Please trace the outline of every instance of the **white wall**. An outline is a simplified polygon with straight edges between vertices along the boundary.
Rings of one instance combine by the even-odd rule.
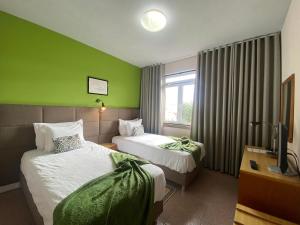
[[[295,75],[295,100],[294,123],[294,130],[293,143],[289,145],[289,149],[290,148],[297,152],[297,153],[300,158],[300,116],[299,112],[300,106],[300,0],[292,0],[288,13],[283,26],[282,33],[282,79],[283,81],[289,76],[294,73]]]
[[[190,128],[181,128],[175,127],[163,126],[162,130],[162,134],[168,136],[183,137],[183,136],[188,137],[190,137]]]
[[[193,57],[186,58],[181,60],[173,61],[175,62],[166,63],[165,66],[165,74],[172,74],[187,71],[192,70],[196,70],[197,68],[197,56],[193,56]]]

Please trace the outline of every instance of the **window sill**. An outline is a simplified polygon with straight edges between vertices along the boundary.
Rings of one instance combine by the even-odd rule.
[[[163,122],[163,127],[170,127],[174,128],[187,129],[189,130],[191,127],[191,126],[186,124],[172,123],[165,122],[164,124]]]

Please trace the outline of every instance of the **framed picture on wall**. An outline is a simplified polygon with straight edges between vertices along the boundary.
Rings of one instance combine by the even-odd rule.
[[[89,94],[106,95],[107,97],[108,93],[108,80],[106,80],[98,78],[88,76],[88,92]]]

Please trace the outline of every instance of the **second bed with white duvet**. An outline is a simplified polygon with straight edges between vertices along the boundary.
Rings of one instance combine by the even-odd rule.
[[[191,172],[196,168],[196,164],[191,154],[183,151],[175,151],[163,149],[158,145],[175,142],[172,138],[166,136],[146,133],[142,135],[136,136],[130,136],[126,137],[122,136],[117,136],[113,137],[112,142],[117,144],[119,150],[139,157],[147,160],[155,164],[164,166],[172,170],[182,174],[186,173]],[[200,160],[202,160],[205,155],[204,144],[198,143],[201,147],[201,153]]]

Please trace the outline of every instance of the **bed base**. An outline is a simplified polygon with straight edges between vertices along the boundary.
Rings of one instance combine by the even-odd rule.
[[[185,191],[190,184],[195,180],[199,173],[200,169],[202,166],[202,164],[198,165],[193,171],[185,173],[180,173],[169,168],[165,166],[151,162],[151,164],[152,164],[159,167],[163,170],[166,179],[177,184],[181,186],[181,190],[184,191]],[[119,149],[117,150],[123,153],[128,154],[130,154],[126,152]],[[135,156],[138,158],[142,158],[140,156],[134,155]]]
[[[167,167],[161,165],[153,164],[161,168],[164,172],[166,179],[180,185],[182,191],[185,191],[190,184],[195,180],[198,175],[200,170],[200,166],[198,166],[191,172],[184,173],[180,173],[176,171],[172,170]]]
[[[168,167],[151,162],[151,164],[155,165],[155,166],[159,167],[163,170],[166,179],[177,184],[181,186],[181,190],[184,191],[185,191],[190,184],[195,180],[199,173],[201,166],[201,164],[196,167],[193,171],[185,173],[180,173],[169,168]],[[119,149],[118,151],[123,152],[121,153],[130,154]],[[142,158],[141,157],[134,155],[138,158]]]
[[[28,188],[28,186],[25,178],[22,172],[21,171],[20,177],[20,181],[21,187],[25,196],[26,200],[30,210],[33,217],[33,219],[35,223],[35,225],[44,225],[44,222],[42,217],[38,211],[38,210],[34,202],[31,194]]]
[[[25,196],[26,200],[33,217],[35,224],[36,225],[44,225],[44,222],[42,217],[38,211],[38,210],[34,202],[31,194],[28,188],[28,186],[25,178],[22,172],[20,175],[20,179],[21,187]],[[159,201],[154,204],[153,214],[154,218],[154,225],[155,225],[157,220],[159,216],[163,211],[163,201]]]

